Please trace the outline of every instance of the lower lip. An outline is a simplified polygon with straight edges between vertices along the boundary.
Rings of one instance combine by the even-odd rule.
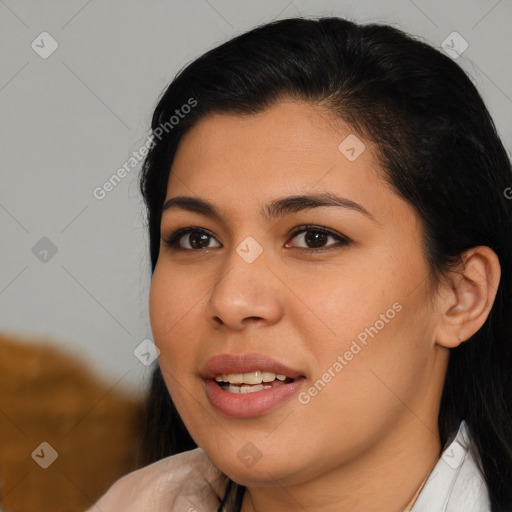
[[[269,412],[296,394],[304,382],[305,378],[299,378],[290,383],[246,394],[236,394],[225,391],[213,380],[207,380],[205,383],[207,396],[212,405],[219,411],[227,416],[241,418],[245,418],[259,416]]]

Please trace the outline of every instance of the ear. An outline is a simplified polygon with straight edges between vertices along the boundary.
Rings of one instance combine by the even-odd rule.
[[[438,345],[448,348],[454,348],[469,338],[479,330],[486,320],[490,312],[495,299],[500,279],[501,269],[498,257],[493,250],[485,246],[478,246],[470,249],[463,254],[463,265],[458,269],[451,272],[440,287],[437,302],[439,317],[435,339]]]

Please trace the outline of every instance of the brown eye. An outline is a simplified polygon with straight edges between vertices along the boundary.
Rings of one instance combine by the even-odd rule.
[[[305,232],[305,236],[304,239],[308,246],[316,248],[324,246],[330,236],[323,232],[310,230],[310,231]]]
[[[176,250],[199,250],[212,248],[209,244],[210,240],[215,240],[213,236],[207,231],[203,229],[190,227],[181,229],[172,234],[169,238],[164,240],[166,245]],[[220,247],[220,244],[219,244],[213,247]]]
[[[210,236],[206,234],[197,232],[191,232],[188,236],[187,240],[192,249],[201,249],[207,247]]]
[[[345,236],[334,232],[326,228],[318,226],[303,226],[292,232],[292,238],[299,238],[305,246],[294,246],[295,248],[309,250],[320,249],[327,249],[332,247],[330,246],[349,245],[353,242]],[[334,240],[334,243],[328,243],[329,239]]]

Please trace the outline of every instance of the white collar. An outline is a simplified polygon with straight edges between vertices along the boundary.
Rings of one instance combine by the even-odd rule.
[[[471,442],[466,422],[462,421],[456,436],[450,444],[445,448],[427,480],[410,512],[490,512],[490,505],[486,483],[478,468],[477,464],[470,450]]]

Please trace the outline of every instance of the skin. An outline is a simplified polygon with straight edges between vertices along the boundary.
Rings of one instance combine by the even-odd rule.
[[[241,510],[399,512],[406,506],[439,457],[441,449],[437,424],[440,398],[450,350],[478,330],[489,314],[499,280],[498,257],[486,246],[469,250],[465,266],[432,289],[423,250],[421,221],[413,208],[396,194],[382,178],[375,148],[360,136],[367,147],[355,161],[349,161],[337,147],[352,131],[317,107],[284,100],[259,114],[247,116],[213,114],[198,123],[181,140],[170,174],[166,199],[181,195],[199,197],[215,204],[223,214],[220,220],[178,209],[165,212],[161,222],[162,239],[183,227],[199,226],[212,233],[202,249],[175,251],[162,242],[150,292],[150,318],[155,341],[160,350],[160,365],[171,396],[191,435],[220,470],[248,488]],[[360,332],[375,324],[396,302],[402,307],[329,383],[304,406],[295,396],[265,415],[254,418],[230,418],[217,411],[207,399],[199,373],[210,357],[223,353],[257,352],[273,357],[306,375],[305,391],[347,351]],[[269,221],[260,215],[260,207],[279,197],[322,191],[334,192],[362,205],[373,218],[348,208],[322,207],[289,214]],[[343,246],[330,236],[322,243],[330,249],[309,248],[303,232],[289,237],[292,228],[306,224],[328,227],[353,241]],[[264,250],[250,265],[235,250],[250,235]],[[256,446],[262,457],[249,468],[236,455],[247,442]],[[189,249],[189,235],[182,236],[180,245]]]

